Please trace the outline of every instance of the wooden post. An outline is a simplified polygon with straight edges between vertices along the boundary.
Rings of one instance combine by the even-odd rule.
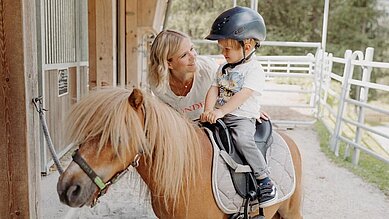
[[[162,30],[162,25],[163,23],[167,5],[167,1],[153,0],[137,0],[130,3],[126,2],[126,20],[125,18],[126,26],[126,71],[127,85],[137,87],[141,87],[142,82],[142,76],[145,72],[141,65],[147,65],[147,61],[143,60],[148,58],[142,50],[144,46],[146,34],[157,33]]]
[[[126,24],[126,29],[125,33],[126,39],[126,76],[127,80],[126,85],[128,86],[139,87],[140,83],[140,76],[138,56],[139,43],[138,24],[138,4],[144,4],[137,1],[126,2],[126,16],[125,20]]]
[[[95,87],[97,83],[96,66],[96,27],[95,29],[96,23],[96,12],[95,7],[96,1],[94,0],[88,0],[88,48],[89,68],[89,88],[91,89]]]
[[[90,76],[90,84],[92,89],[95,86],[99,87],[102,86],[116,86],[117,70],[116,37],[117,33],[116,28],[116,0],[88,0],[88,9],[89,13],[88,17],[89,45],[89,54]]]
[[[39,123],[39,117],[34,108],[31,100],[38,94],[37,56],[36,33],[36,22],[35,1],[25,0],[0,0],[0,102],[0,123],[2,127],[0,131],[0,182],[1,186],[0,205],[0,218],[40,218],[40,212],[39,208],[40,196],[39,149],[38,139]]]

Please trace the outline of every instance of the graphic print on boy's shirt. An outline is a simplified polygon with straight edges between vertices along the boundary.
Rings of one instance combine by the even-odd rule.
[[[229,72],[226,74],[222,74],[222,72],[218,73],[217,82],[219,86],[219,95],[217,99],[217,103],[221,106],[222,106],[229,101],[229,100],[234,94],[239,92],[242,88],[245,79],[243,74],[238,72]]]

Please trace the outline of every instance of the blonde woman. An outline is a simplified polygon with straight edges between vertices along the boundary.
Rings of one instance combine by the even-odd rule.
[[[157,96],[164,102],[185,115],[192,120],[198,120],[204,109],[204,102],[207,91],[211,85],[219,66],[210,58],[203,56],[198,56],[190,39],[187,35],[178,31],[170,30],[164,30],[157,35],[151,46],[149,70],[148,80],[152,91]]]

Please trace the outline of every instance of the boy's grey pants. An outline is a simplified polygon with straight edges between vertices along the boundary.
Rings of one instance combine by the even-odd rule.
[[[231,136],[234,143],[237,149],[241,155],[243,155],[253,171],[255,177],[263,177],[269,174],[268,168],[265,160],[262,154],[255,144],[254,136],[256,129],[255,122],[256,124],[256,119],[252,118],[248,118],[236,116],[235,115],[227,114],[223,119],[226,125],[230,128],[231,132]]]

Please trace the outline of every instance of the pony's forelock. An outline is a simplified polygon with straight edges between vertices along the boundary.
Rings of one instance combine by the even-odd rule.
[[[75,105],[71,111],[67,123],[67,142],[81,144],[96,138],[100,140],[97,149],[98,153],[104,145],[111,144],[116,152],[123,161],[126,159],[125,149],[132,153],[142,151],[147,149],[142,147],[145,145],[145,137],[141,127],[141,124],[135,111],[128,102],[128,98],[131,94],[131,90],[119,88],[104,88],[97,91],[92,91],[92,93]]]

